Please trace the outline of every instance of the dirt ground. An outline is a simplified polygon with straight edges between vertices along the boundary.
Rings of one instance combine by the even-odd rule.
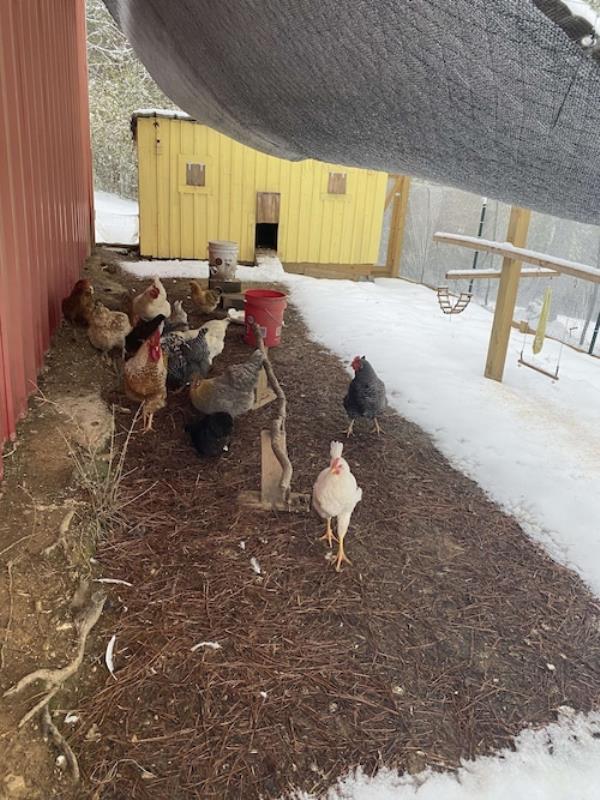
[[[316,516],[248,511],[236,503],[240,491],[258,489],[260,465],[259,435],[274,413],[270,405],[237,421],[231,449],[218,460],[199,461],[182,428],[193,413],[185,393],[169,397],[168,407],[156,415],[154,434],[133,433],[128,444],[123,478],[110,508],[92,508],[57,422],[56,398],[66,392],[98,392],[114,407],[118,442],[124,443],[135,409],[119,394],[117,372],[100,364],[81,332],[63,328],[57,335],[47,371],[40,382],[45,399],[34,399],[19,432],[19,447],[7,460],[0,521],[0,642],[3,646],[2,690],[34,667],[63,665],[73,650],[71,597],[81,580],[102,576],[132,584],[106,584],[107,606],[89,641],[81,672],[52,703],[55,720],[76,751],[82,771],[81,787],[71,791],[68,774],[55,765],[56,752],[30,723],[16,737],[13,726],[38,697],[32,690],[0,707],[0,797],[104,799],[277,798],[294,788],[321,794],[354,766],[373,774],[383,765],[414,773],[428,766],[440,769],[508,745],[521,728],[553,721],[561,705],[584,711],[598,706],[600,690],[600,609],[577,576],[552,562],[476,485],[452,469],[423,432],[389,410],[382,423],[385,433],[379,440],[363,424],[345,445],[345,454],[364,494],[352,518],[346,549],[351,562],[338,576],[329,563]],[[288,446],[295,469],[293,489],[306,492],[327,462],[330,439],[341,437],[347,423],[341,403],[349,378],[336,358],[309,340],[298,314],[289,308],[282,347],[270,351],[274,366],[289,400]],[[75,508],[67,558],[59,551],[46,558],[41,551],[55,540],[59,523],[70,507]],[[249,355],[238,328],[230,325],[225,351],[215,364],[216,371]],[[105,669],[104,650],[114,635],[115,678]],[[185,298],[186,281],[165,282],[171,298]],[[95,279],[114,280],[97,259],[90,269]],[[102,457],[96,457],[93,475],[102,474]],[[67,711],[78,717],[72,726],[63,722]]]

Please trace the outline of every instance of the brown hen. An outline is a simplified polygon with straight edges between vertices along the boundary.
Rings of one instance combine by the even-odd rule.
[[[166,405],[167,390],[166,385],[167,373],[166,358],[162,351],[160,342],[163,326],[162,322],[157,329],[139,348],[136,354],[123,365],[124,391],[128,398],[142,404],[142,410],[144,426],[144,432],[151,431],[154,413]]]

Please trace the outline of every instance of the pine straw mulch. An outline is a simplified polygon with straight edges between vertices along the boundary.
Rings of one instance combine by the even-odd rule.
[[[103,575],[130,581],[133,587],[115,587],[103,627],[103,642],[116,632],[115,675],[79,709],[86,723],[75,746],[83,768],[101,800],[203,798],[277,798],[294,788],[321,794],[352,767],[361,766],[371,775],[382,765],[415,772],[427,766],[441,769],[505,746],[525,726],[552,722],[561,704],[585,711],[597,705],[600,687],[599,607],[576,575],[552,562],[476,485],[452,469],[422,431],[390,411],[382,422],[385,434],[380,440],[360,425],[344,452],[364,492],[346,539],[351,566],[338,575],[326,561],[321,522],[316,517],[252,512],[236,506],[240,491],[259,488],[259,432],[271,418],[270,406],[239,419],[231,451],[216,462],[199,462],[182,428],[191,413],[186,395],[170,396],[168,408],[155,417],[156,432],[132,437],[123,492],[128,521],[99,548]],[[294,489],[306,492],[328,460],[329,440],[341,436],[346,423],[341,401],[349,379],[339,361],[310,341],[295,310],[288,308],[284,345],[270,353],[289,402],[288,446],[295,468]],[[239,328],[231,325],[221,366],[248,357]],[[83,733],[96,723],[100,740],[87,742]],[[190,649],[201,641],[217,642],[221,649]],[[262,575],[250,568],[252,556],[260,563]],[[169,293],[181,297],[180,282]],[[124,430],[132,417],[120,415]]]

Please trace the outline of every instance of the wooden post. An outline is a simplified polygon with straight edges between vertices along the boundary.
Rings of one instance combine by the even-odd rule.
[[[502,266],[485,370],[485,377],[501,382],[502,381],[518,289],[521,267],[521,261],[506,256],[502,261]],[[531,210],[513,206],[511,210],[506,240],[519,247],[523,247],[526,243],[531,214]]]
[[[392,277],[398,277],[400,270],[400,260],[402,249],[408,203],[410,183],[410,177],[406,176],[400,176],[396,181],[392,207],[388,245],[386,263],[387,272]]]
[[[402,176],[391,174],[389,174],[388,177],[394,180],[392,186],[386,196],[384,206],[384,212],[386,211],[394,197],[396,192],[400,191]]]

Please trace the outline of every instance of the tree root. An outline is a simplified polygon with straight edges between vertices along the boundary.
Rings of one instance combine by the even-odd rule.
[[[89,605],[83,613],[77,623],[78,633],[78,644],[75,658],[64,667],[57,669],[50,669],[42,668],[28,674],[4,692],[4,697],[15,695],[31,684],[40,681],[44,682],[47,693],[31,710],[24,715],[18,724],[19,729],[38,712],[43,709],[57,692],[62,688],[63,684],[77,672],[82,664],[87,638],[91,630],[100,618],[106,598],[103,593],[97,592],[92,595]]]
[[[8,590],[9,598],[9,608],[8,619],[5,631],[3,643],[0,647],[0,669],[4,670],[5,664],[5,651],[10,633],[12,623],[14,606],[13,591],[13,581],[12,570],[14,563],[11,559],[7,563]]]
[[[72,749],[66,740],[52,721],[48,706],[49,705],[45,704],[42,711],[42,723],[43,731],[53,743],[58,750],[61,751],[65,758],[72,775],[73,780],[75,783],[79,782],[80,776],[78,761]]]
[[[59,532],[57,541],[42,551],[44,556],[49,556],[57,547],[61,547],[66,556],[67,554],[67,548],[66,535],[68,531],[75,513],[75,509],[70,509],[65,515],[59,526]]]

